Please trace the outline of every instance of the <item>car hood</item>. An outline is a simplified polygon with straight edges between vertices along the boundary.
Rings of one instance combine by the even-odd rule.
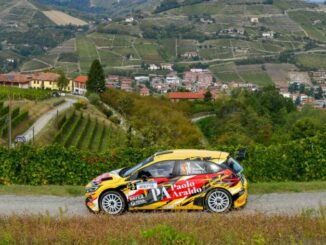
[[[117,169],[110,172],[107,172],[100,175],[93,179],[92,182],[100,183],[104,181],[113,180],[113,181],[118,180],[122,179],[121,178],[121,176],[117,173],[119,173],[121,169]]]

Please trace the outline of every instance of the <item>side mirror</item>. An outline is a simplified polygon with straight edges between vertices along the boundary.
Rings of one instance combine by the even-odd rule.
[[[243,149],[239,149],[237,152],[237,156],[236,159],[237,161],[241,161],[245,159],[247,155],[247,150],[245,148],[241,148]]]

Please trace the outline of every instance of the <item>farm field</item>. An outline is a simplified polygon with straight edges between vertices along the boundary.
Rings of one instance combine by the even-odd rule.
[[[85,113],[73,111],[65,114],[59,121],[57,126],[58,130],[53,139],[53,143],[57,143],[66,147],[75,147],[81,149],[100,152],[123,145],[126,139],[124,131],[111,124],[109,124],[107,120],[92,114]]]
[[[210,69],[217,78],[223,81],[229,82],[234,81],[243,81],[250,82],[256,84],[260,86],[264,86],[269,85],[274,83],[273,81],[266,71],[264,70],[263,69],[262,65],[243,65],[237,66],[232,63],[228,63],[226,64],[219,64],[211,66]]]
[[[297,62],[302,65],[309,68],[313,69],[314,68],[321,69],[325,69],[326,59],[326,53],[324,54],[300,54],[296,56]]]
[[[87,23],[86,22],[82,20],[69,15],[63,12],[54,10],[49,10],[51,11],[43,11],[43,14],[47,16],[49,19],[58,25],[73,25],[80,26],[87,25]]]
[[[59,98],[52,98],[44,100],[27,100],[22,97],[14,96],[13,99],[15,99],[11,102],[12,110],[12,129],[13,127],[12,136],[12,140],[14,140],[16,136],[24,132],[42,115],[53,108],[53,104],[59,101]],[[0,143],[5,145],[8,138],[7,131],[8,127],[6,122],[8,117],[9,108],[8,107],[9,103],[7,100],[4,102],[0,102],[1,107],[0,112],[0,138],[1,136]]]
[[[325,42],[326,42],[326,38],[325,34],[326,30],[326,13],[322,12],[300,11],[296,11],[294,12],[289,12],[289,16],[295,21],[300,24],[300,25],[309,36],[311,38],[318,41]]]

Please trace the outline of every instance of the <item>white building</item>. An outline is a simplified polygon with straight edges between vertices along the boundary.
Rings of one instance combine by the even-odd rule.
[[[152,71],[158,70],[160,68],[158,66],[154,64],[150,64],[148,69]]]
[[[262,33],[262,37],[267,38],[273,38],[274,36],[274,32],[272,31],[268,31],[270,32],[266,32]]]

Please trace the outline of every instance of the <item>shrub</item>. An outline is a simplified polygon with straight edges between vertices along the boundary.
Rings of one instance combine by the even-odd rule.
[[[64,103],[65,101],[66,100],[62,99],[58,101],[53,103],[53,107],[56,107]]]
[[[73,147],[69,148],[64,148],[63,146],[55,145],[37,148],[29,145],[25,145],[9,150],[0,146],[0,184],[29,184],[33,185],[50,184],[58,184],[83,185],[99,174],[126,166],[132,166],[156,152],[158,149],[153,147],[143,148],[125,147],[112,149],[105,153],[92,152],[79,150]],[[249,157],[242,163],[245,169],[245,174],[248,179],[255,182],[266,181],[301,181],[326,180],[326,134],[306,139],[296,141],[292,141],[282,145],[273,145],[269,147],[257,145],[248,149]],[[238,147],[219,147],[212,150],[219,150],[234,153]],[[170,148],[160,148],[159,150],[165,150]]]
[[[75,108],[78,110],[82,109],[86,109],[87,107],[87,101],[85,100],[79,99],[81,100],[79,100],[75,103],[74,104]]]
[[[94,93],[90,93],[88,97],[90,103],[96,105],[98,105],[100,100],[100,96],[98,94]]]
[[[121,123],[120,118],[119,120],[116,116],[112,116],[110,119],[110,121],[118,125]]]

